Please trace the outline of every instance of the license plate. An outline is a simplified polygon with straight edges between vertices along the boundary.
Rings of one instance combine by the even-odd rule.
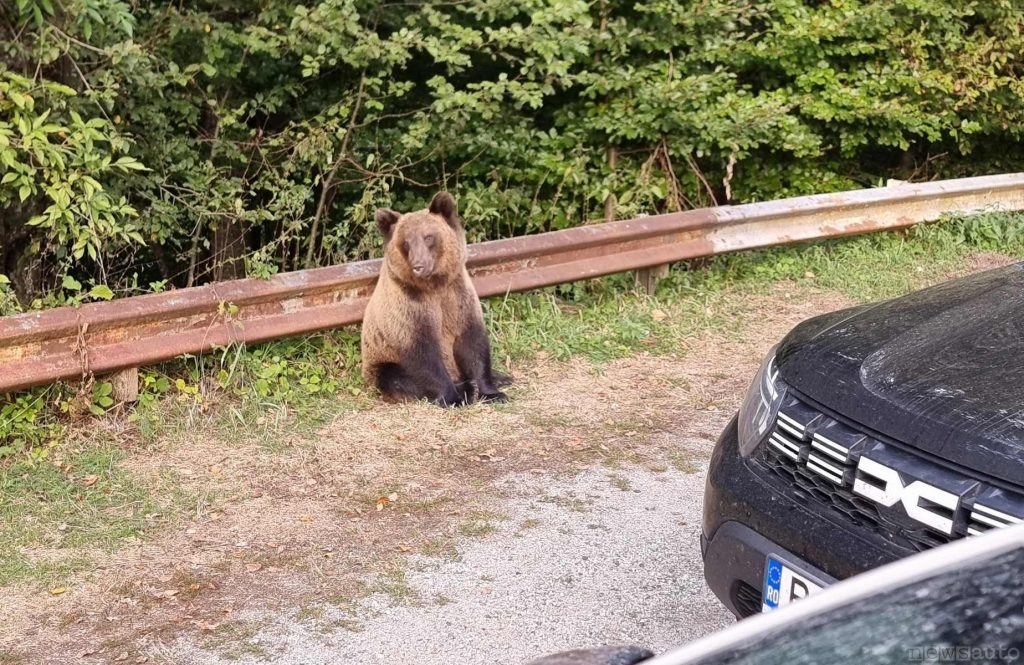
[[[789,604],[820,590],[823,587],[796,569],[768,555],[766,562],[762,603],[762,611],[767,612]]]

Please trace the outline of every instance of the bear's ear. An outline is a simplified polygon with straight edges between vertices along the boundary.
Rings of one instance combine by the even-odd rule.
[[[452,196],[447,192],[440,192],[435,195],[430,204],[428,209],[430,213],[440,215],[453,228],[459,228],[460,222],[457,214],[456,203]]]
[[[384,208],[378,208],[375,213],[375,218],[377,225],[385,239],[390,239],[395,224],[398,220],[400,216],[396,211]]]

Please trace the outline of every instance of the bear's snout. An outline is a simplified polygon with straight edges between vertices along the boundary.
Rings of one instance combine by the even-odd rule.
[[[431,248],[420,238],[413,238],[409,243],[409,247],[407,255],[408,266],[413,275],[418,278],[422,278],[430,276],[434,272],[436,261]]]

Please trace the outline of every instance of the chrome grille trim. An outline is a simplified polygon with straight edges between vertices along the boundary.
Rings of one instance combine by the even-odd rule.
[[[773,432],[769,441],[772,446],[794,461],[799,461],[799,445],[786,439],[776,432]]]
[[[1016,517],[1007,513],[997,510],[980,503],[975,503],[971,512],[974,514],[980,513],[987,514],[996,519],[1002,520],[1004,524],[1012,524],[1024,522],[1024,519]]]
[[[805,434],[805,426],[784,413],[780,411],[778,414],[777,424],[785,428],[790,431],[795,435],[802,439]]]
[[[811,446],[816,449],[842,463],[848,462],[849,449],[815,432],[812,438]]]
[[[972,513],[971,517],[972,521],[978,522],[993,527],[997,527],[1008,526],[1008,523],[997,521],[984,515],[985,514]]]
[[[968,530],[968,535],[979,535],[993,528],[1000,528],[1016,524],[1024,523],[1024,519],[1019,518],[1004,512],[995,509],[980,503],[975,503],[971,510],[969,519]]]
[[[807,465],[808,468],[836,484],[842,484],[844,476],[844,471],[812,453],[808,456]]]

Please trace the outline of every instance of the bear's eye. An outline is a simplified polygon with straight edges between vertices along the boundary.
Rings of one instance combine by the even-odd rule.
[[[402,245],[403,253],[408,254],[410,246],[408,239],[407,241],[403,241]]]
[[[424,237],[424,241],[427,246],[428,247],[432,248],[434,245],[436,240],[434,235],[428,235]]]

